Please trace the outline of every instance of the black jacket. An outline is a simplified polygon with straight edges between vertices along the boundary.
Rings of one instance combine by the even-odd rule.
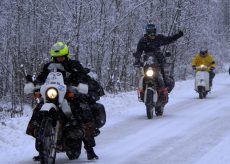
[[[145,52],[145,54],[152,53],[156,55],[157,59],[161,60],[159,62],[164,58],[161,52],[160,47],[171,43],[175,41],[183,35],[179,33],[172,36],[167,36],[169,37],[160,34],[155,36],[155,38],[154,39],[150,39],[146,34],[140,39],[137,46],[137,50],[133,57],[140,59],[143,52]]]
[[[74,81],[74,79],[80,79],[85,76],[89,76],[86,74],[88,73],[86,69],[81,65],[79,61],[68,59],[70,60],[65,61],[61,63],[63,66],[65,70],[65,72],[62,72],[62,73],[65,79],[66,78],[68,73],[70,75],[67,81],[64,82],[69,83],[75,82]],[[54,62],[50,62],[46,64],[45,64],[42,70],[37,77],[35,83],[44,83],[49,73],[48,66],[52,63]],[[73,78],[74,77],[76,78]]]
[[[88,84],[89,89],[88,94],[91,96],[92,100],[90,101],[95,101],[99,100],[99,97],[104,95],[105,94],[103,89],[101,85],[95,80],[88,75],[89,71],[88,69],[83,67],[80,63],[79,61],[73,60],[69,60],[61,63],[63,66],[65,70],[65,72],[59,71],[62,72],[65,82],[65,84],[69,85],[73,85],[76,86],[80,83],[84,83]],[[48,66],[54,62],[50,62],[46,64],[45,64],[42,71],[37,77],[35,83],[35,84],[40,83],[38,84],[43,84],[45,81],[49,73]]]

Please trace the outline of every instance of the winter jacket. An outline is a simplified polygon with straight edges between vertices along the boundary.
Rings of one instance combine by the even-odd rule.
[[[99,100],[100,96],[102,96],[105,94],[103,89],[99,83],[88,75],[89,70],[88,70],[81,65],[79,61],[68,59],[70,60],[65,61],[61,63],[63,66],[65,70],[65,72],[59,71],[62,72],[65,82],[68,85],[74,85],[76,86],[80,83],[84,83],[88,84],[88,93],[91,97],[92,98],[91,101],[93,102]],[[38,84],[43,84],[45,81],[49,73],[48,67],[52,62],[48,62],[50,63],[45,64],[42,71],[38,76],[36,79],[35,84],[40,83]]]
[[[62,72],[62,73],[64,77],[64,79],[67,75],[68,74],[74,74],[76,76],[75,79],[80,78],[82,76],[87,76],[87,72],[85,68],[84,69],[82,65],[81,65],[79,61],[73,60],[70,59],[70,60],[62,62],[61,64],[62,64],[65,70],[65,72]],[[52,63],[54,62],[50,62],[46,64],[45,64],[42,70],[36,79],[35,83],[44,83],[49,73],[49,72],[48,68],[51,63]],[[67,82],[74,82],[70,80],[70,81]]]
[[[140,59],[143,52],[144,50],[145,54],[153,53],[161,64],[162,61],[163,63],[164,57],[160,50],[160,47],[171,43],[175,41],[180,38],[180,37],[184,35],[179,33],[172,36],[167,36],[169,37],[159,34],[160,35],[156,35],[154,39],[150,39],[146,34],[140,39],[137,46],[137,50],[133,57]]]
[[[214,59],[211,54],[208,53],[205,57],[202,57],[199,52],[194,58],[192,62],[192,66],[199,66],[203,64],[203,65],[208,66],[207,72],[208,70],[209,72],[211,67],[215,68],[216,66],[215,60]]]

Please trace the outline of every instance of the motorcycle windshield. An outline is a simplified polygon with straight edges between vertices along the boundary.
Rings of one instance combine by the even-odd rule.
[[[49,72],[54,72],[61,71],[65,71],[64,67],[62,67],[64,66],[59,63],[52,63],[50,64],[49,64],[48,68]]]
[[[45,83],[48,84],[53,84],[64,85],[64,79],[61,72],[50,72],[48,75]]]
[[[144,63],[144,67],[146,65],[150,65],[148,66],[153,65],[158,65],[158,61],[156,57],[150,56],[149,56]]]

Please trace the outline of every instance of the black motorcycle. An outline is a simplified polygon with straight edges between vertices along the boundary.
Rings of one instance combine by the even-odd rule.
[[[160,69],[158,63],[157,59],[152,56],[149,56],[143,64],[142,71],[143,75],[140,80],[139,82],[140,98],[139,100],[145,103],[146,109],[147,118],[152,120],[154,109],[155,111],[156,116],[162,116],[163,114],[164,106],[161,95],[158,93],[158,89],[159,83],[161,83],[164,81],[163,80]]]
[[[80,83],[78,86],[69,86],[65,85],[64,80],[62,73],[57,71],[58,70],[64,71],[64,69],[61,65],[53,63],[49,67],[50,71],[48,75],[45,83],[39,87],[35,88],[31,87],[31,92],[34,92],[35,97],[37,101],[37,105],[38,109],[37,116],[38,125],[36,135],[36,149],[38,150],[41,164],[54,164],[56,157],[56,153],[61,152],[65,152],[69,159],[74,159],[78,158],[81,152],[82,139],[84,138],[85,133],[85,129],[82,123],[80,115],[74,115],[69,102],[73,101],[77,101],[82,98],[88,94],[88,85]],[[97,108],[97,104],[92,110],[95,121],[96,127],[101,127],[105,124],[106,118],[105,112],[104,108]],[[27,86],[32,84],[26,84]]]

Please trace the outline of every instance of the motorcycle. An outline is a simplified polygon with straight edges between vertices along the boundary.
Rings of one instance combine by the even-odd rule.
[[[195,91],[199,93],[199,98],[201,99],[206,98],[207,94],[211,91],[211,89],[209,81],[210,76],[208,71],[207,71],[209,67],[205,65],[202,64],[202,65],[196,67],[196,71],[197,69],[195,76]]]
[[[151,56],[150,55],[144,63],[143,62],[142,72],[142,76],[139,81],[138,98],[138,100],[145,103],[146,109],[147,118],[152,120],[154,111],[155,110],[156,117],[157,116],[161,116],[163,115],[164,105],[162,102],[162,98],[160,94],[158,94],[157,85],[159,84],[159,80],[163,80],[162,76],[159,69],[157,59]]]
[[[73,149],[80,154],[74,154],[78,157],[80,155],[81,149],[82,139],[84,136],[84,129],[82,126],[80,121],[74,117],[71,110],[70,105],[67,100],[71,99],[83,94],[83,95],[88,93],[88,85],[81,83],[77,86],[69,86],[67,87],[64,83],[64,79],[61,71],[64,71],[64,67],[60,64],[56,63],[53,63],[48,66],[49,73],[44,84],[39,87],[34,87],[32,83],[28,84],[24,89],[27,93],[29,92],[33,92],[38,102],[41,105],[38,116],[39,114],[40,125],[37,133],[36,142],[36,148],[39,152],[39,155],[41,164],[54,164],[56,157],[56,153],[61,152],[66,152],[66,155],[71,159],[71,152]]]

